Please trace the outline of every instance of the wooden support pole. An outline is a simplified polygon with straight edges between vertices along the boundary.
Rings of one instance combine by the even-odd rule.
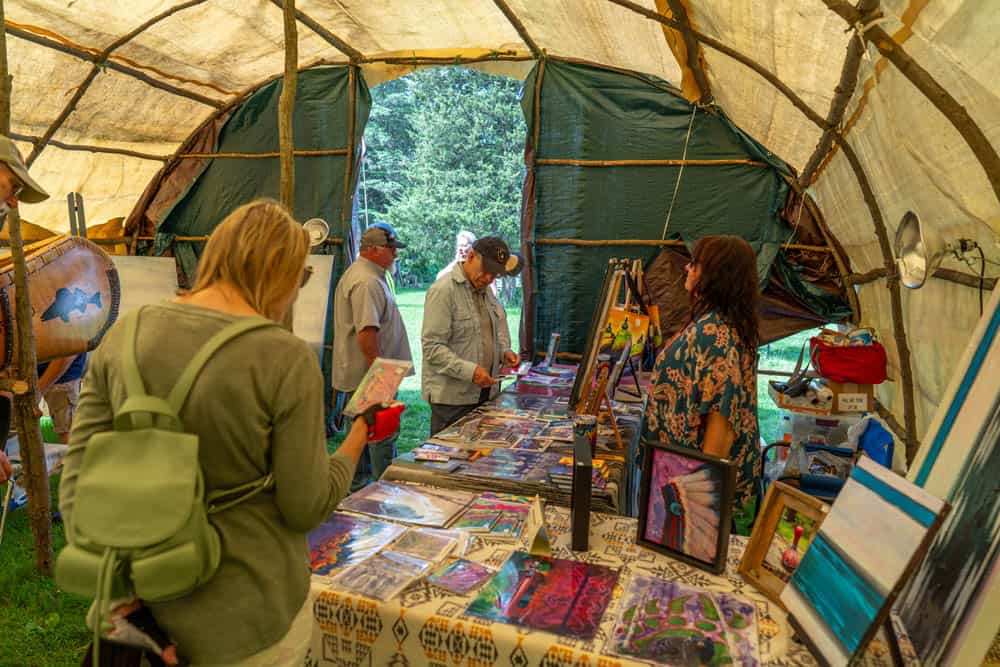
[[[536,165],[549,166],[615,167],[652,167],[675,166],[739,166],[770,167],[767,163],[743,158],[725,159],[647,159],[625,160],[593,160],[550,158],[536,160]]]
[[[526,183],[530,183],[532,200],[524,202],[521,229],[522,246],[525,259],[525,266],[522,279],[528,287],[524,292],[524,302],[522,312],[523,333],[522,352],[527,352],[530,358],[534,350],[534,331],[536,284],[536,277],[534,265],[534,253],[532,249],[534,242],[534,220],[535,206],[534,197],[537,187],[537,164],[539,159],[541,112],[541,93],[547,58],[543,57],[538,63],[537,68],[532,109],[532,130],[528,169],[530,173]]]
[[[329,44],[349,57],[352,62],[363,59],[363,55],[359,50],[355,49],[322,25],[300,10],[295,9],[294,14],[296,19],[318,35]],[[272,0],[273,4],[283,8],[284,6],[282,0]]]
[[[692,33],[692,26],[685,7],[682,0],[666,0],[672,15],[681,25],[679,30],[685,46],[687,67],[691,71],[700,92],[700,97],[697,101],[702,104],[707,104],[713,101],[711,89],[700,54],[700,46],[696,38]]]
[[[43,575],[51,575],[53,570],[53,553],[51,527],[50,488],[39,421],[40,413],[37,406],[37,364],[27,277],[21,232],[21,224],[17,207],[12,207],[6,216],[11,245],[11,254],[14,268],[16,347],[14,370],[15,381],[20,380],[27,383],[27,392],[12,394],[12,417],[16,423],[28,502],[29,521],[34,538],[36,570]],[[10,130],[10,120],[12,78],[8,71],[6,36],[0,30],[0,130],[5,136]],[[4,1],[0,0],[0,22],[4,22]]]
[[[977,289],[980,287],[980,278],[977,276],[949,269],[937,268],[931,277],[941,280]],[[880,267],[861,274],[851,274],[846,277],[846,284],[851,286],[867,284],[888,276],[889,272],[884,268]],[[984,290],[992,291],[996,287],[997,277],[984,277],[982,285]]]
[[[981,129],[968,112],[929,72],[922,67],[879,25],[871,25],[864,33],[864,39],[875,46],[883,56],[891,62],[907,80],[917,88],[934,107],[938,109],[959,133],[982,167],[997,197],[1000,201],[1000,155]],[[864,13],[844,0],[822,0],[827,7],[840,16],[851,26],[865,23],[876,17],[873,12]]]
[[[564,238],[536,238],[532,242],[537,245],[555,245],[593,247],[606,247],[610,246],[619,247],[688,247],[684,241],[668,239],[660,240],[632,239],[615,239],[599,240]],[[788,243],[779,245],[784,250],[797,250],[826,253],[833,252],[829,246],[823,246]]]
[[[355,134],[356,104],[356,73],[357,67],[352,64],[349,68],[348,91],[348,128],[347,137],[348,147],[345,162],[345,178],[341,219],[343,230],[349,229],[349,222],[353,213],[353,190],[351,186],[355,155],[354,151],[356,139]]]
[[[504,0],[494,0],[494,3],[504,15],[508,21],[515,29],[522,40],[528,47],[534,57],[539,58],[542,56],[542,51],[536,42],[532,39],[523,23]]]
[[[281,165],[280,178],[280,201],[290,213],[294,216],[294,153],[293,119],[297,81],[297,63],[298,59],[297,40],[297,28],[295,10],[295,0],[283,0],[283,13],[285,60],[284,74],[278,107],[279,144]]]

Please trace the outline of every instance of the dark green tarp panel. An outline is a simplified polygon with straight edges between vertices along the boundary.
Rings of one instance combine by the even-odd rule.
[[[528,123],[528,159],[561,159],[592,161],[649,160],[680,160],[686,151],[686,160],[750,160],[756,164],[685,165],[665,238],[693,242],[707,234],[734,234],[744,237],[756,250],[761,284],[765,282],[781,245],[792,233],[779,219],[779,210],[785,203],[788,187],[781,174],[791,174],[783,162],[737,128],[719,109],[694,108],[669,84],[653,77],[566,62],[549,60],[533,69],[525,81],[522,107]],[[608,258],[628,256],[648,261],[657,253],[657,247],[589,247],[535,244],[535,239],[556,238],[600,240],[661,239],[681,166],[572,166],[537,164],[527,177],[522,235],[531,260],[526,295],[525,343],[544,350],[551,331],[562,333],[561,351],[582,352]],[[535,84],[541,70],[539,147],[532,146]]]
[[[175,236],[206,236],[236,207],[259,197],[279,198],[280,160],[276,157],[251,159],[218,158],[207,162],[207,166],[174,206],[157,230],[154,253],[159,254],[172,245],[180,270],[180,279],[193,282],[203,243],[175,241]],[[344,149],[348,144],[350,71],[348,67],[325,67],[298,72],[293,120],[293,137],[296,150],[319,150]],[[345,239],[340,245],[324,246],[337,255],[331,280],[331,293],[340,274],[350,261],[352,210],[344,211],[346,166],[346,155],[297,156],[295,162],[294,217],[301,222],[318,216],[329,224],[331,237]],[[262,87],[234,111],[220,132],[215,153],[261,153],[279,151],[278,103],[283,81],[279,79]],[[362,76],[353,76],[355,84],[355,161],[371,106],[371,97]],[[327,314],[325,346],[322,362],[324,376],[331,377],[332,297]],[[355,194],[357,168],[354,168],[350,193]],[[347,199],[350,206],[354,196]]]

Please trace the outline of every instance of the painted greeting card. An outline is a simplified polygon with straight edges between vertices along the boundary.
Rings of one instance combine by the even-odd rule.
[[[464,559],[457,559],[440,567],[429,575],[426,580],[431,583],[457,595],[465,595],[476,588],[493,575],[495,571],[481,564]]]
[[[465,611],[468,615],[584,639],[592,639],[597,633],[601,619],[610,601],[619,572],[605,566],[533,555],[518,551],[513,553],[500,570],[480,591],[477,597]]]
[[[312,571],[314,575],[327,576],[340,569],[360,562],[374,554],[397,538],[406,528],[400,525],[334,512],[327,520],[308,535]]]
[[[756,612],[756,608],[750,601],[725,593],[713,593],[727,630],[727,638],[734,667],[757,667],[761,664]]]
[[[420,575],[394,561],[377,554],[358,564],[343,570],[334,578],[332,583],[338,589],[384,601],[391,599],[415,580]]]

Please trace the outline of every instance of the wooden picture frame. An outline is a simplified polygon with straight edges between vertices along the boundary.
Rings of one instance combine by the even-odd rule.
[[[713,457],[696,450],[674,446],[656,441],[642,440],[643,461],[640,494],[639,518],[636,543],[717,575],[725,570],[728,552],[736,474],[735,464],[728,460]],[[686,486],[695,481],[703,481],[707,478],[713,482],[715,499],[712,506],[700,505],[685,507]],[[710,532],[712,522],[715,526],[715,543],[704,539],[705,534]],[[661,496],[653,495],[652,484],[659,484]],[[699,530],[696,535],[690,527],[695,525],[691,519],[699,521]]]
[[[738,569],[740,575],[770,600],[784,609],[779,597],[791,576],[790,572],[777,573],[775,568],[789,568],[783,561],[775,564],[768,561],[769,554],[773,560],[772,546],[777,538],[788,541],[777,533],[783,516],[789,509],[811,520],[813,524],[811,534],[802,534],[809,542],[820,527],[830,508],[826,503],[782,482],[775,482],[770,485],[764,498],[762,506]],[[801,557],[808,547],[797,550]]]

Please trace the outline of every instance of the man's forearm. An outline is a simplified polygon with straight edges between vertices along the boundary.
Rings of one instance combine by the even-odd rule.
[[[374,327],[367,327],[358,333],[357,337],[358,345],[362,353],[365,357],[367,365],[371,366],[374,361],[379,355],[379,346],[377,336],[378,329]]]

